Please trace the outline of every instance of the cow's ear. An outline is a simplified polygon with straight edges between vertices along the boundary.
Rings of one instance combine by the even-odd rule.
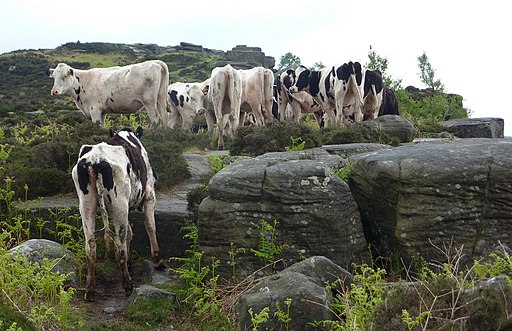
[[[112,139],[114,137],[115,133],[113,129],[111,127],[109,130],[109,135]]]
[[[143,132],[143,130],[141,126],[138,126],[136,130],[136,136],[139,140],[142,136]]]
[[[47,74],[49,77],[53,77],[53,74],[55,69],[51,68],[47,70]]]

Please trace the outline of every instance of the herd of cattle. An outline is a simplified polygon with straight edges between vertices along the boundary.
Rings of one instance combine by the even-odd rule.
[[[358,62],[351,62],[317,71],[310,70],[302,66],[284,71],[275,77],[273,71],[260,67],[247,70],[236,70],[229,65],[214,68],[209,79],[199,83],[176,83],[169,85],[169,74],[167,65],[161,61],[156,60],[120,67],[83,70],[75,69],[64,63],[58,64],[56,68],[49,69],[48,74],[55,79],[51,95],[70,94],[78,108],[90,119],[103,125],[107,113],[131,114],[145,107],[152,126],[160,125],[174,128],[181,116],[182,129],[191,129],[194,124],[206,124],[210,135],[215,129],[219,135],[218,148],[224,148],[223,137],[225,133],[233,136],[240,125],[249,122],[259,126],[275,121],[299,121],[301,113],[313,113],[321,126],[325,121],[331,126],[342,125],[348,121],[360,121],[385,114],[398,114],[397,102],[393,92],[384,86],[380,72],[363,69]],[[127,294],[132,291],[133,285],[128,269],[130,245],[132,234],[128,219],[129,209],[144,210],[146,230],[149,236],[153,263],[156,268],[165,267],[160,256],[154,216],[156,175],[151,165],[146,151],[140,141],[142,129],[138,128],[136,132],[126,128],[115,134],[111,131],[111,139],[96,145],[82,145],[78,160],[72,171],[72,175],[79,200],[79,206],[85,238],[86,262],[87,267],[85,300],[94,300],[95,295],[96,229],[96,212],[100,210],[106,246],[114,245],[118,262],[122,272],[123,286]],[[113,222],[114,231],[110,230],[109,219]]]
[[[301,66],[275,74],[272,70],[260,67],[244,70],[236,70],[230,65],[213,68],[210,78],[203,82],[191,83],[178,82],[169,85],[169,72],[166,64],[159,59],[126,66],[85,70],[75,69],[64,63],[59,63],[56,68],[49,69],[48,74],[55,79],[51,94],[58,95],[69,93],[77,106],[88,118],[103,125],[106,114],[111,113],[131,114],[145,107],[152,126],[162,126],[174,128],[181,117],[181,128],[189,130],[194,125],[206,125],[211,136],[215,131],[218,135],[218,148],[224,148],[223,135],[233,136],[239,126],[251,123],[258,126],[275,121],[299,121],[301,114],[313,113],[319,125],[339,126],[351,121],[359,122],[386,114],[398,114],[398,105],[393,91],[385,87],[379,70],[366,70],[357,62],[350,62],[321,69],[317,71]]]

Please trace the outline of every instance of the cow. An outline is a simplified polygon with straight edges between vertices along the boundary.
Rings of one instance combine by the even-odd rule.
[[[276,100],[273,106],[273,111],[275,117],[283,121],[290,121],[298,123],[300,119],[300,114],[306,114],[313,113],[320,127],[323,127],[323,109],[310,94],[304,91],[301,91],[291,94],[283,82],[286,78],[288,74],[285,70],[281,74],[276,75],[274,87],[274,97]]]
[[[98,208],[103,221],[105,242],[107,247],[111,247],[112,241],[116,250],[116,257],[122,273],[123,286],[127,295],[131,292],[133,287],[132,282],[128,269],[130,244],[132,236],[132,231],[129,224],[128,215],[130,209],[145,210],[145,226],[149,237],[152,260],[155,267],[160,269],[165,267],[161,258],[156,235],[156,229],[154,216],[155,200],[155,193],[154,186],[156,179],[156,175],[150,164],[147,152],[139,140],[142,135],[142,128],[139,127],[135,132],[128,128],[123,129],[115,134],[111,131],[111,138],[105,142],[94,145],[83,145],[80,149],[78,161],[72,170],[72,175],[79,201],[79,207],[85,239],[86,262],[87,270],[85,299],[92,302],[95,296],[96,228],[96,215]],[[110,218],[114,228],[113,233],[109,226]]]
[[[229,126],[228,133],[232,138],[235,134],[240,122],[240,113],[242,93],[242,78],[240,72],[234,69],[230,64],[223,67],[217,67],[212,70],[208,92],[208,98],[211,100],[215,117],[217,130],[219,136],[218,141],[218,149],[224,149],[224,134],[227,126]]]
[[[130,114],[139,111],[142,107],[146,108],[152,126],[156,126],[167,122],[169,107],[167,92],[169,81],[168,67],[164,62],[156,60],[120,67],[100,68],[85,70],[76,69],[64,63],[59,63],[56,67],[48,69],[48,75],[54,78],[54,83],[50,94],[56,96],[68,93],[73,99],[76,105],[87,118],[104,126],[106,114],[111,113]]]
[[[382,103],[379,109],[379,113],[378,116],[389,115],[399,115],[398,104],[397,99],[394,92],[390,89],[388,87],[384,86],[383,90],[383,94]]]
[[[245,113],[249,112],[253,114],[256,126],[264,125],[266,122],[270,122],[273,120],[272,109],[272,91],[274,79],[274,75],[271,70],[260,66],[245,70],[239,70],[241,74],[242,80],[241,111]]]
[[[211,80],[208,79],[200,83],[186,83],[178,82],[169,85],[168,91],[171,107],[171,111],[169,114],[169,122],[168,127],[172,129],[174,128],[179,117],[183,118],[181,128],[185,130],[192,130],[194,124],[199,125],[208,125],[210,130],[213,126],[214,121],[211,112],[206,112],[206,108],[211,108],[211,103],[208,99],[207,89]]]
[[[381,72],[378,70],[367,70],[364,72],[363,97],[362,108],[363,118],[374,119],[379,115],[379,111],[382,104],[383,98],[383,93],[384,85]]]
[[[325,114],[325,118],[329,126],[333,126],[336,125],[336,112],[335,108],[333,86],[335,78],[334,77],[334,67],[324,68],[318,71],[310,70],[304,66],[300,66],[296,68],[287,70],[286,74],[283,78],[283,85],[289,90],[292,95],[301,91],[305,91],[311,95],[321,107]]]
[[[353,115],[355,122],[361,122],[363,119],[363,114],[362,110],[363,106],[363,95],[362,86],[364,78],[364,70],[359,62],[350,62],[333,66],[334,80],[334,84],[333,84],[336,115],[336,121],[337,125],[341,125],[345,124],[348,117]]]

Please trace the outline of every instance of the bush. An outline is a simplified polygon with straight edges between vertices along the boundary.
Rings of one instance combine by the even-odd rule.
[[[304,148],[311,148],[321,146],[321,141],[319,137],[318,131],[314,130],[306,125],[299,122],[299,124],[284,122],[272,123],[261,127],[253,126],[248,126],[239,128],[235,137],[230,143],[230,155],[244,155],[255,156],[270,152],[285,152],[286,148],[292,145],[291,138],[301,138],[305,143]]]
[[[397,138],[393,138],[381,130],[364,125],[360,123],[352,123],[352,124],[340,127],[330,127],[322,130],[322,140],[323,144],[336,144],[359,143],[376,143],[398,145],[399,142]]]

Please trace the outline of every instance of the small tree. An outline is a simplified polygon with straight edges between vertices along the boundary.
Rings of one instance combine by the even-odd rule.
[[[422,55],[418,57],[418,66],[420,71],[419,76],[422,82],[430,88],[435,92],[444,92],[444,86],[439,79],[435,79],[435,70],[430,63],[428,57],[424,51]]]
[[[279,64],[278,70],[280,70],[289,66],[296,65],[300,65],[301,61],[300,57],[299,57],[295,55],[290,52],[287,52],[287,53],[282,56],[281,56]]]
[[[319,62],[315,62],[311,68],[312,70],[316,70],[318,71],[326,67],[320,60]]]
[[[395,80],[391,76],[387,75],[386,71],[388,67],[388,61],[386,57],[382,57],[375,52],[370,45],[370,49],[368,53],[369,63],[366,64],[366,67],[371,70],[378,70],[382,73],[382,77],[385,85],[394,90],[398,90],[402,89],[402,79]]]

